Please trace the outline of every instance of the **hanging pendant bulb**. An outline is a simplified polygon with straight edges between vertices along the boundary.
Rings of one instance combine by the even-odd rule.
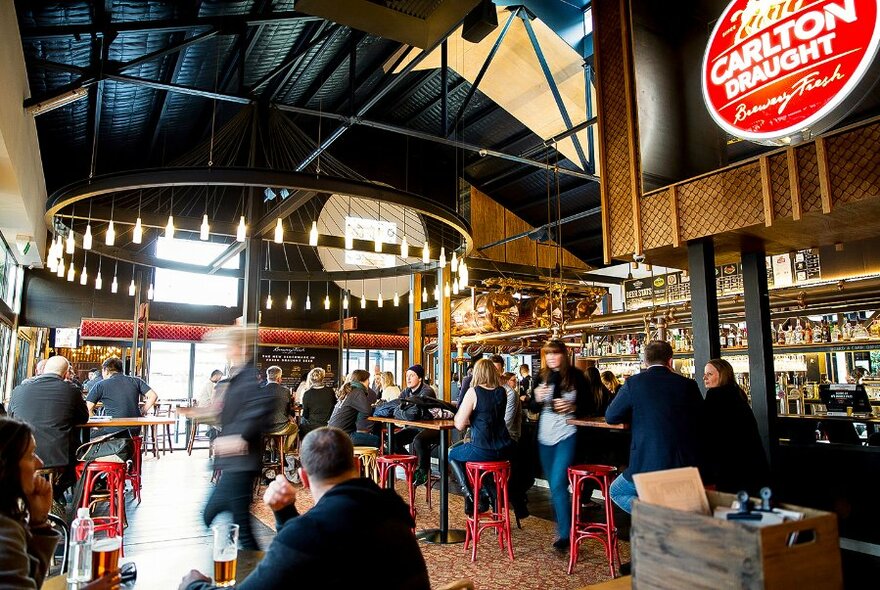
[[[68,234],[66,240],[66,245],[65,252],[68,254],[75,254],[75,240],[74,233],[71,229]]]
[[[118,282],[117,277],[115,274],[111,283],[111,293],[118,293]]]
[[[240,216],[240,222],[237,228],[236,237],[237,242],[244,242],[246,237],[246,231],[245,216]]]
[[[440,268],[445,268],[446,264],[447,260],[446,262],[445,248],[441,246],[441,248],[439,258],[439,264]]]
[[[459,284],[461,289],[463,289],[468,285],[469,277],[469,273],[468,268],[464,260],[461,260],[458,271]]]
[[[439,284],[435,285],[433,294],[435,302],[438,302],[440,299],[440,293],[441,293],[440,289]]]
[[[459,292],[459,284],[457,276],[453,281],[452,286],[452,294],[456,296]]]
[[[407,258],[409,255],[409,245],[406,236],[404,235],[401,242],[400,247],[400,256],[403,258]]]
[[[423,287],[422,300],[422,302],[427,303],[428,299],[428,293],[426,287]]]
[[[133,297],[134,296],[136,292],[136,288],[135,281],[133,278],[128,289],[128,295]]]
[[[353,250],[353,233],[351,227],[347,225],[345,233],[345,250]]]
[[[408,294],[408,302],[411,306],[414,302],[414,297],[413,292],[411,289]]]
[[[329,295],[326,295],[324,301],[324,308],[325,310],[329,310],[330,308],[330,300]]]
[[[138,244],[142,244],[143,234],[142,219],[141,221],[140,215],[136,220],[136,222],[133,231],[132,239],[133,243]]]
[[[67,281],[69,282],[73,282],[75,278],[75,269],[74,264],[72,259],[71,262],[68,268],[67,277]]]
[[[87,284],[88,280],[87,268],[86,267],[85,262],[84,262],[80,277],[80,284],[84,286]]]
[[[165,229],[165,239],[173,239],[175,229],[173,220],[173,216],[169,214],[168,220]]]
[[[381,227],[377,226],[375,230],[374,237],[374,251],[377,253],[381,253],[383,244],[382,231]]]
[[[428,243],[426,240],[424,243],[422,254],[422,261],[424,264],[428,264],[430,260]]]
[[[382,293],[380,291],[378,295],[377,307],[382,308],[384,304],[383,297]]]
[[[448,280],[445,284],[444,289],[444,297],[449,298],[451,293],[451,289]]]
[[[87,226],[87,227],[83,236],[83,249],[88,250],[92,250],[93,241],[93,237],[90,222]]]
[[[103,285],[103,282],[101,273],[100,270],[96,277],[95,282],[95,289],[97,290],[101,290]]]
[[[285,305],[287,310],[291,310],[293,304],[291,296],[288,294]]]
[[[64,276],[65,263],[63,258],[59,258],[56,274],[57,278],[63,278]]]
[[[268,294],[267,296],[266,303],[266,308],[267,310],[271,310],[273,302],[271,295],[272,294]]]
[[[348,293],[346,292],[343,297],[342,305],[344,310],[348,310],[349,308],[349,304]]]
[[[48,250],[47,255],[46,261],[48,269],[53,273],[57,271],[58,259],[55,253],[55,242],[54,239],[51,245]]]
[[[111,220],[109,223],[106,233],[105,240],[105,244],[108,246],[113,246],[115,243],[115,234],[116,234],[114,226],[114,222]]]
[[[318,246],[318,230],[316,221],[313,221],[312,227],[309,234],[309,246]]]
[[[279,244],[283,242],[284,231],[281,218],[276,218],[276,224],[274,232],[274,242]]]
[[[365,309],[367,304],[365,296],[362,293],[362,296],[360,302],[361,309]]]
[[[393,298],[393,304],[395,307],[399,307],[399,297],[398,292],[395,292]]]
[[[457,272],[459,261],[458,259],[455,251],[453,251],[451,260],[450,264],[451,270],[453,273]]]
[[[311,304],[310,297],[311,296],[307,295],[305,303],[305,309],[307,310],[311,310]]]
[[[154,287],[152,283],[148,286],[147,295],[148,300],[153,300],[154,296]]]
[[[204,214],[202,223],[200,227],[200,240],[205,241],[209,240],[209,235],[210,229],[207,214]]]

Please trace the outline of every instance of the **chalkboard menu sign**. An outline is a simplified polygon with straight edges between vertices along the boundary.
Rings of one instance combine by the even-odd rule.
[[[267,368],[276,365],[282,369],[282,383],[295,390],[311,369],[319,367],[326,371],[325,384],[335,387],[337,383],[338,348],[275,347],[261,346],[257,360],[257,368],[263,375]]]
[[[679,272],[643,278],[626,280],[623,286],[624,291],[625,309],[632,310],[649,307],[656,304],[682,302],[691,298],[689,277]],[[818,249],[809,249],[766,257],[768,286],[778,288],[822,279]],[[732,263],[715,267],[716,290],[719,296],[743,293],[743,277],[741,263]]]

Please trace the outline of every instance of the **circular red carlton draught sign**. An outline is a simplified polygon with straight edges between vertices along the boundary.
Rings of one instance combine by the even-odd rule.
[[[793,137],[820,132],[835,122],[830,116],[856,87],[871,67],[880,41],[880,0],[735,0],[729,4],[713,30],[703,59],[702,86],[705,103],[715,122],[731,135],[759,143],[783,144],[790,142]]]

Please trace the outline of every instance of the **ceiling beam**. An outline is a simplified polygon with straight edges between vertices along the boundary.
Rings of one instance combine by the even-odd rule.
[[[272,24],[297,23],[324,20],[319,17],[304,14],[293,11],[283,11],[259,15],[232,15],[212,17],[197,17],[155,20],[137,20],[125,22],[114,22],[103,25],[96,23],[80,25],[63,24],[59,25],[22,27],[20,31],[22,40],[41,40],[108,35],[123,35],[129,33],[165,33],[188,32],[198,28],[216,28],[223,34],[235,33],[243,28]]]
[[[282,86],[308,50],[328,37],[334,29],[325,23],[310,23],[305,32],[298,36],[285,57],[278,65],[249,88],[250,93],[256,93],[260,88],[274,79],[280,74],[284,73]]]
[[[149,61],[173,54],[178,54],[188,47],[219,35],[219,30],[212,29],[188,38],[177,38],[164,48],[126,62],[122,63],[117,66],[117,71],[123,71],[127,69],[133,68]]]
[[[349,58],[352,48],[356,50],[358,45],[366,35],[362,32],[349,29],[348,37],[345,43],[342,47],[338,48],[334,55],[323,65],[307,88],[300,97],[298,101],[302,106],[308,106],[309,102],[318,94],[324,85],[332,76],[341,65]]]
[[[314,60],[326,50],[326,48],[333,44],[336,38],[347,31],[346,27],[339,25],[333,25],[327,35],[322,35],[313,42],[309,44],[308,48],[303,54],[301,59],[283,76],[277,80],[275,84],[268,89],[264,96],[270,102],[275,102],[282,89],[287,85],[289,80],[296,74],[296,78],[290,87],[297,87],[302,77],[309,69]],[[311,52],[312,47],[321,44],[321,48]]]

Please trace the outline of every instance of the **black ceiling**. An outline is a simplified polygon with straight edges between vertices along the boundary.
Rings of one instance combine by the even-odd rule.
[[[89,87],[89,97],[36,117],[47,187],[50,192],[94,174],[172,165],[207,157],[211,137],[215,137],[215,162],[221,149],[231,164],[316,170],[318,162],[283,150],[283,135],[270,142],[280,119],[284,128],[299,128],[309,144],[316,146],[339,134],[326,153],[370,180],[380,181],[456,207],[457,176],[481,189],[535,226],[599,206],[598,185],[593,181],[563,174],[557,178],[543,169],[344,121],[369,107],[369,121],[435,137],[445,134],[442,114],[443,76],[442,69],[417,70],[402,74],[386,74],[387,65],[402,57],[403,44],[295,12],[292,0],[203,1],[197,2],[106,0],[102,2],[16,2],[33,103],[79,86]],[[450,69],[448,77],[447,133],[453,139],[573,170],[577,167],[477,90],[459,126],[448,129],[472,85]],[[601,263],[601,232],[598,214],[567,225],[562,240],[579,258],[595,266]],[[220,135],[244,113],[260,131],[256,137],[261,144],[251,153],[246,136],[228,133],[221,143]],[[240,198],[234,194],[225,213],[230,221],[237,215]],[[116,203],[118,207],[134,206],[135,198]],[[326,117],[311,116],[301,109],[322,112]],[[555,200],[548,218],[548,194]],[[392,83],[393,89],[375,100]]]

